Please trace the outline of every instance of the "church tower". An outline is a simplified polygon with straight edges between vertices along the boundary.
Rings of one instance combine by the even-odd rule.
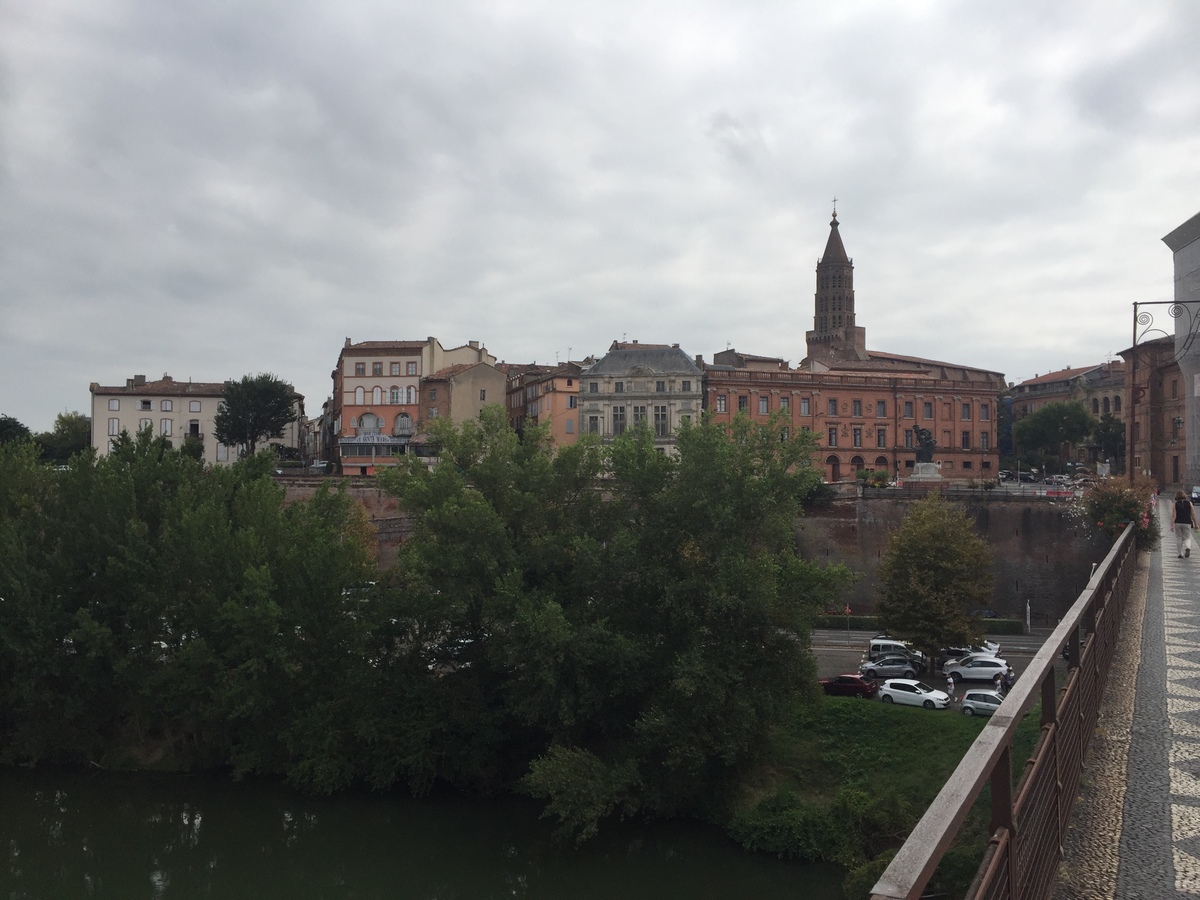
[[[835,207],[830,225],[830,232],[824,254],[818,261],[816,269],[816,282],[814,328],[806,334],[808,360],[828,363],[840,360],[867,360],[865,329],[855,324],[855,303],[853,281],[853,263],[846,253],[841,237]]]

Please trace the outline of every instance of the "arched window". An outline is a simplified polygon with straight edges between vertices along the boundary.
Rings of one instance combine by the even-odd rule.
[[[875,464],[877,470],[887,472],[889,468],[889,463],[887,458],[883,456],[876,457]]]
[[[360,418],[360,433],[375,434],[380,432],[380,421],[378,417],[371,413],[364,413]]]
[[[394,435],[399,436],[410,436],[415,432],[412,419],[407,413],[401,413],[395,417],[394,424]]]
[[[406,392],[406,398],[405,402],[408,406],[415,403],[415,388],[412,386],[408,386]]]
[[[1116,395],[1113,399],[1114,411],[1118,413],[1122,411],[1122,401],[1120,395]]]
[[[1092,403],[1092,409],[1093,415],[1099,415],[1100,410],[1099,405],[1099,400],[1093,398]]]
[[[1103,410],[1104,414],[1110,414],[1111,411],[1110,406],[1110,398],[1106,397],[1103,400]]]
[[[377,386],[373,388],[372,403],[377,405],[382,403],[383,392],[381,387]]]
[[[365,403],[365,393],[364,388],[358,386],[355,390],[355,405],[361,405]]]
[[[398,405],[401,401],[401,395],[400,388],[396,386],[391,386],[389,393],[389,402],[393,405]]]

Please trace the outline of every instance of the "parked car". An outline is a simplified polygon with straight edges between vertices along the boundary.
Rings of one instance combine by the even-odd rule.
[[[1191,488],[1190,493],[1190,499],[1193,504],[1200,504],[1200,485],[1196,485]]]
[[[895,654],[864,662],[860,667],[860,674],[865,678],[873,679],[882,678],[915,678],[919,671],[915,662],[906,655]]]
[[[924,672],[928,667],[924,654],[911,648],[905,643],[887,635],[878,635],[869,642],[866,655],[867,659],[872,660],[891,655],[904,655],[910,658],[916,666],[918,672]]]
[[[988,681],[998,684],[1002,681],[1009,664],[1004,660],[993,656],[981,655],[977,655],[947,663],[943,668],[944,674],[956,682],[963,681]]]
[[[996,710],[1004,698],[999,692],[993,690],[975,689],[965,691],[961,701],[962,714],[969,716],[977,715],[984,716],[991,716]]]
[[[919,681],[908,679],[891,679],[886,681],[880,690],[883,703],[898,703],[906,705],[922,706],[927,709],[943,709],[948,707],[950,703],[949,695],[943,691],[937,690]]]
[[[825,694],[833,696],[850,696],[862,699],[873,697],[878,693],[879,688],[875,682],[857,674],[843,674],[832,678],[820,679],[820,684]]]
[[[938,655],[943,661],[943,669],[945,664],[969,656],[997,656],[1000,650],[1000,645],[995,642],[985,640],[979,645],[940,648]]]

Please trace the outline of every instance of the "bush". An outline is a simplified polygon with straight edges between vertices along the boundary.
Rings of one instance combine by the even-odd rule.
[[[1153,507],[1153,486],[1147,479],[1133,482],[1123,476],[1102,480],[1088,489],[1082,500],[1083,510],[1092,526],[1114,541],[1126,527],[1134,527],[1137,549],[1148,550],[1157,546],[1160,535],[1158,520]]]

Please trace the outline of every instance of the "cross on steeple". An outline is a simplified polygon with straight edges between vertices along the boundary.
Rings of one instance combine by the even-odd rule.
[[[838,197],[834,196],[832,201],[833,207],[833,216],[836,217],[836,205]]]

